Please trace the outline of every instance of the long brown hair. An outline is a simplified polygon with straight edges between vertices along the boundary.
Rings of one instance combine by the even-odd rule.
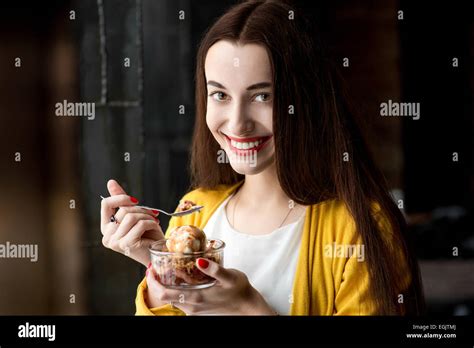
[[[378,304],[378,314],[421,314],[424,304],[418,265],[407,243],[405,220],[388,193],[387,185],[383,176],[376,167],[361,132],[360,127],[343,92],[337,73],[323,53],[309,22],[287,1],[246,1],[233,7],[222,16],[205,34],[198,51],[196,73],[196,117],[191,158],[192,187],[213,188],[221,184],[233,184],[245,178],[233,170],[229,164],[217,163],[217,154],[220,147],[206,125],[207,91],[204,63],[209,48],[220,39],[243,44],[252,43],[263,45],[268,53],[272,67],[274,92],[273,113],[273,129],[275,144],[275,159],[278,178],[283,191],[294,201],[303,205],[309,205],[336,198],[344,201],[355,222],[366,248],[366,254],[371,280],[371,291]],[[404,306],[397,303],[403,276],[397,269],[393,247],[401,251],[408,262],[412,279],[411,286],[404,294]],[[371,204],[374,200],[379,204],[390,224],[393,232],[393,245],[389,245],[383,237],[371,212]],[[294,11],[294,21],[289,11]],[[294,115],[289,112],[293,107]]]

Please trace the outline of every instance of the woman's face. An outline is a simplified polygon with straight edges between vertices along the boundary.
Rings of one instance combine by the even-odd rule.
[[[206,122],[214,137],[226,154],[233,169],[240,174],[250,175],[259,173],[273,163],[274,157],[274,144],[272,126],[273,92],[271,66],[267,52],[263,46],[255,44],[238,45],[227,41],[218,41],[208,51],[205,63],[205,70],[208,92]],[[215,155],[219,161],[219,154]]]

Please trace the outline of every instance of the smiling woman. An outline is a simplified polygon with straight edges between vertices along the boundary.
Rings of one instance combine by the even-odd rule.
[[[208,51],[205,63],[208,97],[206,115],[207,126],[220,146],[228,154],[232,168],[239,174],[256,173],[273,161],[274,150],[272,128],[272,99],[273,93],[272,74],[269,57],[264,46],[256,44],[241,44],[237,42],[222,40],[215,43]],[[257,156],[257,165],[252,167],[250,159],[252,155]]]
[[[207,32],[198,50],[196,76],[196,118],[191,158],[192,191],[182,197],[204,207],[201,213],[171,219],[165,237],[178,226],[191,225],[203,229],[208,238],[223,239],[227,244],[224,266],[208,260],[198,259],[196,265],[202,272],[216,279],[216,284],[208,289],[179,291],[165,288],[158,282],[152,268],[139,286],[136,300],[137,314],[162,315],[207,314],[376,315],[385,314],[417,314],[424,308],[417,264],[407,245],[404,219],[389,195],[383,177],[374,164],[349,105],[343,97],[336,75],[321,50],[310,22],[286,1],[246,1],[230,9]],[[257,162],[241,161],[236,157],[256,155]],[[230,161],[217,160],[223,149]],[[327,252],[328,246],[351,253]]]
[[[273,93],[272,71],[268,54],[264,46],[250,43],[242,44],[238,42],[227,40],[221,40],[212,45],[208,51],[205,61],[205,67],[208,95],[206,115],[206,122],[209,129],[221,148],[225,150],[229,157],[232,168],[238,173],[243,175],[261,172],[263,168],[273,161],[274,155],[273,130],[272,131],[273,107],[272,97]],[[250,160],[242,162],[241,158],[249,158],[252,154],[257,155],[257,166],[250,167]]]

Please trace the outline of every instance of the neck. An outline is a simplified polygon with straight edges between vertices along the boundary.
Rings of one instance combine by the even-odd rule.
[[[274,163],[260,173],[255,175],[245,175],[245,181],[240,190],[239,195],[241,196],[239,200],[250,206],[261,206],[263,202],[270,205],[287,205],[290,198],[286,195],[281,187],[277,176],[275,163]]]

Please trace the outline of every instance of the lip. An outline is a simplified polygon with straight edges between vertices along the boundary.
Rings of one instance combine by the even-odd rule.
[[[265,148],[269,141],[272,137],[272,135],[268,136],[253,137],[245,138],[238,138],[226,135],[227,134],[222,133],[224,136],[229,147],[232,151],[238,155],[247,155],[258,152]],[[233,140],[239,142],[253,142],[259,140],[263,140],[261,144],[251,149],[239,149],[235,147],[231,144],[231,140]]]

